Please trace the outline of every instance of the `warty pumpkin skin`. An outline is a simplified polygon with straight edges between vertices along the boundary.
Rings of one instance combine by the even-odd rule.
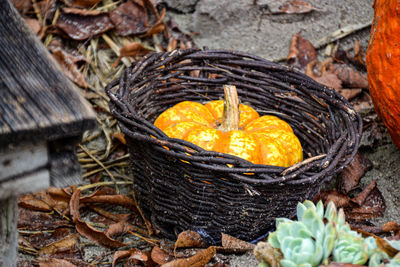
[[[289,124],[274,116],[267,115],[260,117],[258,113],[252,108],[246,105],[240,104],[238,108],[239,112],[239,117],[237,120],[237,126],[230,129],[223,128],[225,118],[223,118],[224,100],[210,101],[204,105],[196,102],[187,101],[181,102],[163,112],[156,120],[154,125],[160,129],[169,137],[182,139],[197,145],[204,149],[234,155],[242,158],[256,164],[261,164],[287,167],[303,160],[302,148],[300,143]]]
[[[375,14],[370,35],[366,59],[370,92],[376,112],[382,119],[390,134],[394,143],[400,149],[400,2],[397,0],[375,0],[374,3]]]

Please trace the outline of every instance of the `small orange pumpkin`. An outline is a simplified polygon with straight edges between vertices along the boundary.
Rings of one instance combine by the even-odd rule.
[[[380,116],[388,130],[394,143],[400,149],[400,33],[400,2],[397,0],[374,0],[374,7],[375,13],[370,36],[366,59],[370,92],[376,112]]]
[[[242,158],[256,164],[273,165],[287,167],[303,160],[302,148],[300,143],[289,124],[275,116],[267,115],[260,117],[258,113],[248,105],[240,104],[240,106],[235,86],[224,86],[225,100],[218,100],[209,102],[204,105],[196,102],[188,101],[181,102],[163,112],[156,120],[154,125],[160,129],[169,137],[183,139],[199,146],[204,149],[234,155]]]

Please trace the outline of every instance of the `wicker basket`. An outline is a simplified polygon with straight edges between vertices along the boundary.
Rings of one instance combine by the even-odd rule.
[[[184,230],[196,230],[211,243],[219,243],[221,232],[249,241],[264,235],[274,227],[276,217],[294,217],[297,202],[312,199],[322,185],[343,169],[353,158],[358,148],[362,125],[361,118],[341,95],[298,72],[249,54],[235,51],[190,49],[150,54],[126,70],[121,77],[107,86],[111,109],[126,137],[131,159],[131,166],[134,177],[134,188],[144,214],[161,233],[171,237]],[[305,160],[288,168],[253,164],[245,160],[230,155],[204,150],[186,141],[169,138],[153,125],[154,119],[163,111],[177,103],[186,100],[204,102],[223,98],[223,88],[225,84],[236,85],[241,102],[249,104],[262,115],[271,114],[279,117],[289,123],[302,143]]]

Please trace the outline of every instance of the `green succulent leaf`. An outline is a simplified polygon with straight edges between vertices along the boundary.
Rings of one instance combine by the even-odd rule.
[[[316,206],[316,211],[320,219],[323,219],[324,213],[324,206],[322,201],[321,200],[319,201],[318,202]]]
[[[325,225],[325,227],[323,243],[322,245],[324,254],[323,255],[323,259],[327,259],[331,254],[333,250],[335,243],[336,237],[337,237],[336,233],[336,229],[333,223],[334,222],[330,222]]]
[[[307,208],[304,204],[299,202],[297,206],[296,212],[298,221],[301,221],[303,216],[303,214],[307,209]]]
[[[324,228],[324,224],[322,220],[319,216],[316,211],[309,208],[303,214],[302,221],[304,225],[308,226],[308,228],[312,233],[314,238],[318,238],[319,237],[323,234]]]
[[[277,237],[277,233],[276,231],[271,233],[268,236],[268,243],[272,245],[272,247],[276,248],[280,248],[280,242],[279,242]]]
[[[332,201],[330,202],[329,202],[325,210],[325,212],[324,217],[330,222],[335,221],[336,219],[337,214],[337,210],[335,205]]]
[[[284,259],[280,261],[281,266],[284,267],[297,267],[297,264],[289,260],[285,259]]]

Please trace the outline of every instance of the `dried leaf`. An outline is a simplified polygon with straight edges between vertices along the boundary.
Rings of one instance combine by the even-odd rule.
[[[300,0],[289,0],[282,4],[283,5],[279,7],[279,9],[282,13],[291,14],[298,14],[307,13],[317,9],[315,8],[310,4],[304,1]]]
[[[259,262],[263,261],[267,263],[270,267],[280,267],[280,261],[283,257],[283,256],[280,250],[273,247],[267,242],[258,242],[255,248],[254,249],[254,254],[258,260]]]
[[[141,43],[137,42],[132,42],[127,44],[119,50],[120,54],[120,55],[113,64],[112,66],[115,67],[117,66],[122,57],[130,56],[133,57],[144,55],[145,55],[151,51],[150,49],[144,47]]]
[[[56,216],[52,216],[47,213],[29,210],[30,209],[19,208],[18,228],[25,228],[33,230],[51,230],[55,229],[59,227],[69,227],[72,225],[68,221],[59,219],[58,220]]]
[[[362,206],[366,200],[369,195],[370,195],[372,190],[376,187],[376,182],[374,179],[364,190],[355,197],[350,200],[355,203],[359,206]]]
[[[130,1],[126,1],[128,2],[123,3],[111,12],[110,13],[110,18],[112,22],[115,26],[116,30],[120,36],[137,35],[143,34],[147,32],[148,28],[148,16],[145,8],[137,3]]]
[[[51,208],[46,202],[42,200],[37,197],[39,194],[43,194],[43,192],[39,192],[41,193],[24,195],[20,196],[20,197],[18,201],[18,205],[21,207],[28,209],[40,211],[46,211],[48,212],[52,210],[52,206]]]
[[[137,204],[135,201],[128,197],[124,195],[92,195],[94,196],[85,197],[81,199],[81,203],[100,203],[114,205],[118,205],[123,206],[130,209],[131,210],[137,212]]]
[[[388,232],[400,232],[400,224],[396,222],[392,221],[385,223],[382,227],[383,231]]]
[[[163,22],[165,14],[166,14],[166,10],[165,7],[162,11],[160,16],[153,26],[144,34],[138,37],[142,38],[153,35],[153,34],[157,34],[161,32],[165,29],[165,23]]]
[[[85,81],[84,75],[80,72],[78,67],[76,64],[77,59],[73,56],[65,51],[61,48],[60,47],[50,46],[49,49],[65,75],[79,86],[83,88],[88,88],[89,84]]]
[[[199,233],[198,233],[194,231],[189,230],[182,232],[179,234],[174,246],[175,250],[177,248],[185,248],[192,247],[197,248],[206,247],[206,243],[203,240]]]
[[[73,6],[80,7],[89,8],[94,6],[98,4],[101,0],[64,0],[64,1],[68,6],[75,7]]]
[[[120,133],[114,133],[111,135],[123,144],[126,145],[126,141],[124,133],[118,132]]]
[[[198,251],[194,256],[184,259],[177,259],[162,265],[162,267],[201,267],[208,263],[214,256],[216,253],[216,249],[213,245],[208,248],[203,250]]]
[[[301,37],[300,34],[296,34],[292,36],[289,52],[287,59],[288,64],[301,70],[304,70],[309,63],[317,59],[317,54],[315,49],[311,42]]]
[[[110,227],[106,230],[105,234],[110,237],[120,235],[122,235],[131,231],[136,232],[137,228],[137,227],[126,222],[119,222],[108,226]]]
[[[118,214],[112,213],[101,208],[97,206],[91,205],[89,205],[90,208],[102,216],[115,222],[125,222],[130,218],[131,214]]]
[[[79,239],[79,238],[78,234],[72,234],[62,239],[52,243],[46,246],[39,251],[39,254],[55,254],[60,251],[72,251],[75,246],[76,246]]]
[[[222,247],[223,248],[217,247],[217,251],[220,252],[238,253],[242,253],[253,250],[255,247],[255,245],[239,239],[229,235],[222,233]]]
[[[68,261],[63,259],[53,258],[38,258],[39,267],[76,267],[76,265]]]
[[[167,263],[173,260],[173,257],[159,247],[158,246],[154,246],[151,252],[151,257],[154,262],[160,265],[166,264]]]
[[[20,13],[25,15],[31,8],[32,6],[32,1],[30,0],[12,0],[10,1],[19,12]]]
[[[332,73],[333,72],[326,71],[326,66],[330,64],[330,61],[326,61],[321,63],[321,75],[317,75],[314,71],[314,68],[318,63],[317,59],[309,63],[306,68],[305,73],[308,76],[320,83],[331,88],[335,88],[333,89],[338,90],[342,89],[342,81],[338,78],[336,74]]]
[[[319,200],[321,200],[326,204],[330,202],[331,200],[338,208],[343,207],[348,207],[350,203],[350,197],[346,195],[335,190],[329,190],[327,191],[322,191],[315,196],[313,201],[316,202]]]
[[[355,207],[351,209],[345,211],[346,215],[346,219],[358,222],[373,218],[379,217],[383,216],[386,209],[385,201],[382,195],[377,186],[375,186],[369,193],[361,207]]]
[[[372,165],[371,161],[362,154],[361,153],[357,153],[354,158],[347,167],[343,170],[339,186],[341,192],[347,193],[354,189],[355,189],[358,184],[360,179],[364,176],[365,172],[371,169]]]
[[[140,250],[136,248],[131,248],[133,249],[122,251],[118,251],[114,253],[113,259],[112,266],[115,266],[118,261],[125,258],[129,257],[129,258],[138,260],[142,262],[146,262],[148,261],[148,257],[145,253]]]
[[[96,11],[91,11],[79,9],[69,8],[64,8],[60,14],[55,26],[59,29],[66,33],[69,38],[76,40],[84,40],[100,34],[106,32],[114,27],[107,13]]]
[[[75,223],[76,228],[79,233],[89,239],[109,248],[113,248],[125,246],[125,244],[121,242],[108,237],[104,232],[100,231],[89,225],[85,222],[81,220],[80,211],[79,213],[80,196],[81,192],[78,188],[73,194],[70,201],[70,213],[73,218],[73,222]]]
[[[358,88],[367,89],[369,88],[367,76],[366,75],[347,65],[343,64],[330,64],[328,68],[328,71],[337,75],[337,77],[341,80],[343,85],[350,88]]]
[[[337,90],[341,95],[349,101],[360,95],[362,93],[362,89],[358,88],[354,88],[352,89],[341,89]]]
[[[40,32],[41,28],[41,26],[38,20],[36,19],[29,18],[25,18],[25,21],[34,33],[37,34]]]
[[[395,248],[392,247],[389,242],[382,238],[377,236],[374,236],[376,242],[378,247],[382,250],[388,254],[388,256],[392,258],[393,257],[398,253],[400,252],[400,251]]]

